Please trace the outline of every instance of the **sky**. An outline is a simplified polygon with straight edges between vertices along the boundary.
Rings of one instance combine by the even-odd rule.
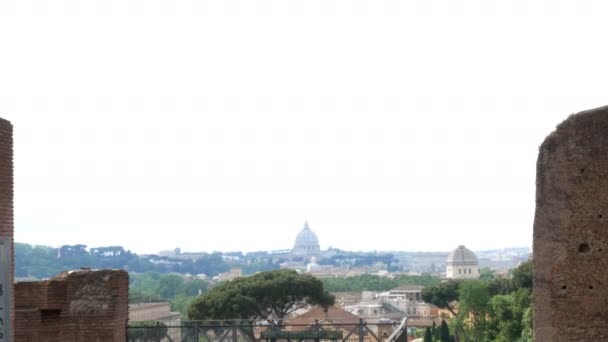
[[[531,246],[535,193],[535,166],[539,143],[569,114],[608,104],[605,85],[608,75],[606,4],[599,1],[358,1],[354,0],[204,1],[112,0],[94,1],[0,1],[0,115],[14,124],[15,240],[19,242],[52,246],[82,243],[91,247],[119,245],[141,254],[180,247],[184,251],[253,251],[291,248],[306,219],[324,248],[333,247],[349,250],[448,251],[462,244],[474,250]]]

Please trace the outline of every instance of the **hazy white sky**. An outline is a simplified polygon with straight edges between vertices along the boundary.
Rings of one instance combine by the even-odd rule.
[[[461,1],[250,1],[32,1],[0,1],[0,116],[12,121],[15,128],[15,241],[56,246],[63,244],[122,245],[137,252],[153,252],[178,246],[187,251],[289,249],[306,218],[324,248],[332,246],[350,250],[449,250],[462,243],[473,249],[531,246],[537,148],[547,134],[571,113],[607,104],[608,61],[606,7],[603,2]]]

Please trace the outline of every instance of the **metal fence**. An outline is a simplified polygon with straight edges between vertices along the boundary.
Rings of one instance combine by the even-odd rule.
[[[287,324],[278,325],[263,321],[232,320],[234,321],[178,321],[133,323],[127,326],[126,342],[228,342],[287,341],[291,342],[300,341],[369,342],[385,342],[399,327],[400,322],[376,323],[370,323],[362,320],[358,322],[328,323],[316,321],[310,324]]]

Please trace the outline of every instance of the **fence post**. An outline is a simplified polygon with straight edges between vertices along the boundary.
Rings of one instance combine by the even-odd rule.
[[[194,327],[194,337],[195,337],[194,341],[197,342],[199,341],[199,326],[198,328],[199,322],[195,322]]]
[[[237,342],[238,338],[237,337],[237,323],[236,321],[232,321],[232,342]]]
[[[359,342],[364,342],[364,332],[363,319],[360,319],[359,326]]]
[[[157,342],[161,342],[160,329],[160,323],[158,320],[156,323],[156,328]]]

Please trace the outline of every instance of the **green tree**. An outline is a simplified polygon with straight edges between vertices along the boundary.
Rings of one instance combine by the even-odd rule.
[[[157,272],[146,272],[141,274],[130,273],[129,276],[130,283],[129,287],[131,291],[134,291],[146,293],[155,293],[158,287],[158,284],[162,275]]]
[[[532,270],[532,261],[530,260],[519,265],[518,267],[511,270],[509,279],[495,278],[489,284],[491,293],[494,295],[499,294],[509,294],[521,288],[532,289],[532,281],[533,277]]]
[[[531,290],[533,283],[533,278],[532,261],[528,260],[520,265],[516,268],[512,270],[511,275],[511,281],[513,289],[526,288]]]
[[[521,288],[511,294],[505,295],[496,295],[490,300],[491,312],[490,316],[492,321],[491,328],[495,341],[506,342],[520,340],[524,329],[525,319],[525,315],[527,311],[531,306],[531,299],[530,290],[526,288]]]
[[[483,268],[482,267],[479,271],[480,275],[479,279],[488,281],[494,279],[495,277],[495,271],[487,267]]]
[[[184,282],[182,287],[181,290],[181,294],[188,296],[197,296],[206,292],[207,292],[208,288],[208,284],[206,281],[199,279],[191,279],[193,280],[188,280]]]
[[[181,292],[184,285],[184,280],[183,276],[179,275],[165,275],[160,278],[156,292],[161,297],[169,299],[173,299],[177,294]]]
[[[433,342],[432,333],[431,334],[431,329],[427,327],[425,331],[424,338],[423,342]]]
[[[435,305],[440,308],[444,308],[449,310],[453,315],[457,314],[451,306],[450,303],[458,299],[458,294],[459,282],[451,280],[437,285],[424,288],[421,296],[424,301],[431,304]]]
[[[259,273],[249,277],[238,278],[231,281],[222,283],[214,287],[210,291],[196,299],[190,306],[188,312],[188,317],[195,320],[212,319],[239,319],[260,318],[281,324],[284,317],[296,310],[310,304],[326,307],[333,305],[335,298],[325,290],[321,281],[309,274],[299,274],[293,270],[283,269]]]
[[[401,275],[393,279],[392,279],[375,275],[366,274],[352,277],[339,277],[323,278],[322,281],[326,289],[333,292],[344,291],[386,291],[404,285],[410,285],[431,286],[440,284],[440,278],[427,275],[417,276]]]
[[[133,304],[137,303],[141,303],[160,302],[166,301],[166,299],[162,298],[156,294],[137,291],[129,291],[129,303]]]
[[[461,283],[458,290],[460,307],[458,315],[463,321],[469,321],[464,326],[465,336],[472,341],[484,341],[488,340],[487,335],[487,317],[490,311],[490,300],[491,296],[488,282],[473,280],[469,280]]]
[[[522,320],[522,324],[523,328],[522,333],[522,342],[531,342],[534,340],[533,337],[533,312],[532,307],[528,307],[525,311]]]
[[[432,326],[431,330],[432,336],[433,341],[439,341],[440,333],[439,329],[436,324],[434,320],[433,319]]]
[[[190,305],[196,298],[195,296],[188,296],[183,294],[179,294],[175,296],[175,297],[171,302],[171,310],[174,311],[182,313],[182,317],[188,316],[187,315],[187,311]]]
[[[442,320],[442,321],[439,331],[440,329],[440,334],[439,341],[442,342],[449,342],[450,340],[450,335],[448,325],[445,320]]]

